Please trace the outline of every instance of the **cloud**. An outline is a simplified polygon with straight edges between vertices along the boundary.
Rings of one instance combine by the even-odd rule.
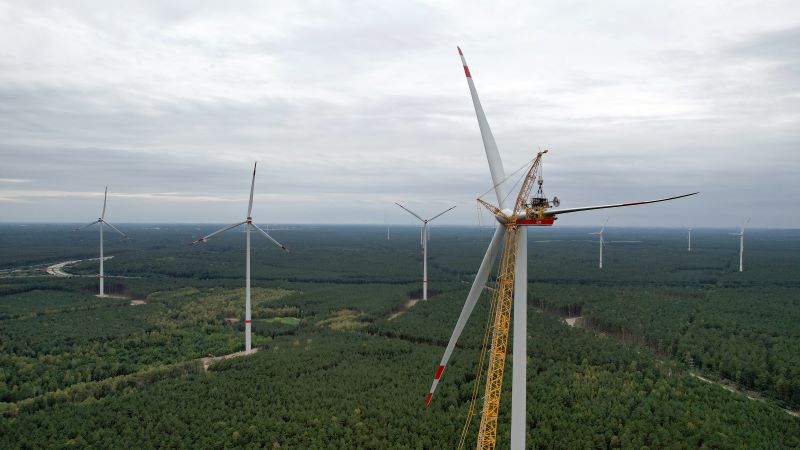
[[[795,43],[800,35],[797,2],[777,2],[766,5],[678,2],[667,5],[545,3],[407,2],[240,2],[233,6],[216,2],[111,2],[7,2],[0,5],[0,177],[29,181],[22,190],[0,184],[3,220],[77,221],[92,213],[103,186],[110,186],[115,216],[124,221],[223,221],[240,216],[253,161],[260,161],[256,189],[259,211],[282,222],[379,223],[407,220],[392,201],[402,201],[424,211],[460,204],[442,223],[476,224],[474,198],[491,187],[478,129],[455,46],[463,46],[508,172],[531,159],[537,146],[552,149],[545,162],[546,192],[561,197],[566,206],[640,199],[700,190],[702,199],[617,213],[632,225],[684,224],[690,216],[698,226],[738,222],[744,213],[770,218],[769,226],[796,226],[799,215],[784,208],[797,200],[799,85]],[[565,224],[595,223],[591,214],[562,219]]]

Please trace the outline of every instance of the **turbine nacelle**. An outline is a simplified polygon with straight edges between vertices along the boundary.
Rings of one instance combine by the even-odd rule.
[[[557,218],[555,215],[549,214],[544,209],[538,210],[530,208],[524,211],[519,212],[514,223],[518,226],[552,226]],[[512,222],[513,210],[505,209],[495,213],[494,216],[497,221],[504,226]]]

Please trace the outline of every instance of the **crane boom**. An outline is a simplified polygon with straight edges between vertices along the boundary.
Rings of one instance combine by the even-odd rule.
[[[549,151],[545,150],[543,151],[539,151],[530,168],[520,189],[519,194],[516,200],[513,215],[516,218],[523,209],[537,178],[541,164],[541,160],[543,155]]]

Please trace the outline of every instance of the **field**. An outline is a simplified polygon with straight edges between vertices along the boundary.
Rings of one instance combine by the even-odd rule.
[[[106,240],[107,298],[96,298],[97,232],[69,233],[69,225],[5,225],[0,231],[0,448],[454,448],[467,414],[488,307],[487,295],[480,301],[428,409],[424,398],[491,233],[468,227],[433,227],[429,252],[430,302],[408,303],[420,295],[421,263],[418,227],[393,227],[391,241],[382,226],[282,226],[271,233],[293,251],[287,255],[256,235],[253,241],[253,323],[255,354],[216,362],[205,371],[201,358],[231,354],[243,350],[244,310],[244,236],[233,231],[198,247],[188,243],[213,225],[120,225],[132,240]],[[693,232],[693,252],[687,252],[684,230],[607,228],[604,270],[597,270],[597,243],[580,228],[532,229],[529,234],[528,441],[529,448],[799,448],[800,436],[800,230],[752,230],[746,235],[745,272],[738,273],[738,241],[724,230],[700,229]],[[510,395],[504,396],[498,448],[508,448]],[[46,266],[75,260],[63,270],[76,276],[65,278],[46,275]],[[474,446],[475,423],[467,445]]]

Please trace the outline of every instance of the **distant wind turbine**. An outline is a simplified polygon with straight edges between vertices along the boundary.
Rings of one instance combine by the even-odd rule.
[[[427,266],[427,242],[430,237],[428,223],[448,212],[456,207],[456,205],[436,215],[429,219],[424,219],[412,211],[400,204],[396,202],[394,203],[411,214],[421,221],[423,224],[421,230],[421,244],[423,251],[423,300],[427,300],[427,289],[428,285]]]
[[[604,231],[605,227],[610,219],[610,217],[608,217],[604,224],[601,228],[599,232],[587,233],[590,235],[599,235],[599,268],[603,270],[603,252],[605,244],[604,241]]]
[[[257,162],[255,162],[253,171],[247,216],[243,222],[236,223],[222,228],[206,236],[200,238],[191,244],[196,244],[201,242],[205,243],[209,238],[241,225],[245,225],[246,235],[246,275],[245,298],[245,351],[250,352],[252,348],[251,345],[251,287],[250,240],[251,242],[250,233],[253,228],[282,249],[288,253],[289,251],[286,247],[273,238],[265,231],[256,225],[252,220],[251,216],[253,204],[254,184]]]
[[[743,225],[742,225],[739,233],[729,233],[730,235],[734,235],[739,237],[740,241],[739,262],[739,272],[743,272],[743,249],[744,233],[745,227],[749,222],[751,218],[747,218]]]
[[[691,242],[692,228],[690,227],[689,226],[687,230],[688,232],[688,251],[691,252]]]
[[[106,225],[127,239],[129,237],[123,233],[104,219],[107,202],[107,185],[105,189],[103,207],[100,218],[88,224],[73,230],[74,231],[78,231],[99,223],[100,246],[99,269],[99,297],[105,297],[104,288],[104,258],[103,231],[104,225]]]

